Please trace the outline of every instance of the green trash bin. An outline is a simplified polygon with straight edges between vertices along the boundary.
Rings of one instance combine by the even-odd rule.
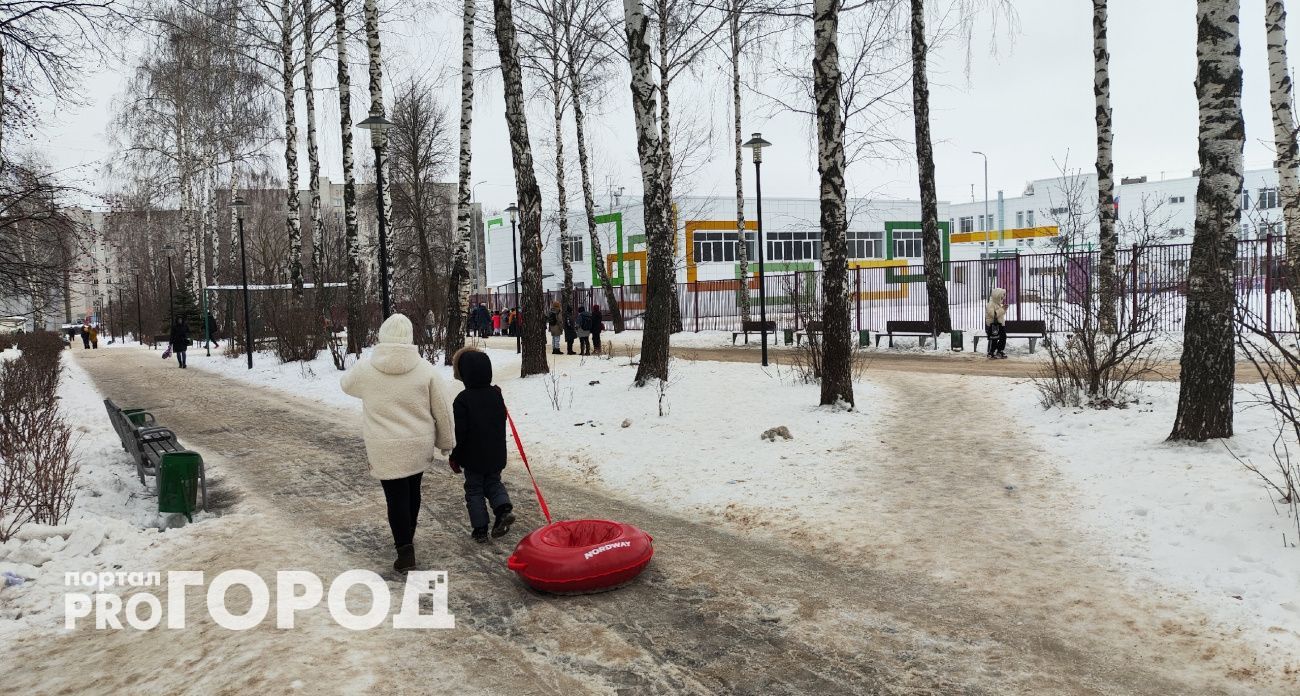
[[[869,348],[871,344],[870,337],[870,329],[859,330],[859,348]]]
[[[794,329],[787,328],[783,329],[784,345],[788,346],[794,344]]]
[[[130,421],[133,425],[140,426],[146,425],[145,415],[147,412],[143,409],[123,409],[123,414],[127,416]]]
[[[183,513],[188,521],[192,521],[192,514],[195,509],[199,484],[199,474],[202,463],[201,457],[198,453],[187,451],[163,453],[159,469],[159,481],[158,512],[163,513]]]
[[[951,342],[951,350],[954,352],[960,352],[964,351],[964,334],[962,330],[953,330],[950,332]]]

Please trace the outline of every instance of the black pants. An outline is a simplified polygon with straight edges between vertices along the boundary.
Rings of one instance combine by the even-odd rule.
[[[186,351],[182,350],[178,351],[174,351],[178,364],[179,368],[185,368],[187,363],[186,360]]]
[[[421,495],[420,487],[423,473],[418,473],[408,477],[381,481],[387,504],[388,520],[396,547],[412,544],[420,507]]]
[[[580,347],[580,355],[590,355],[590,341],[589,337],[579,337]]]
[[[601,345],[600,332],[593,332],[591,335],[591,339],[595,353],[599,354],[601,351]]]
[[[489,525],[490,521],[485,500],[496,514],[512,509],[510,498],[501,480],[500,472],[491,473],[473,472],[466,470],[464,486],[466,503],[471,525],[475,529],[486,529]]]
[[[986,334],[988,338],[988,355],[991,356],[1005,351],[1006,341],[1005,329],[1002,324],[995,323],[986,325]]]

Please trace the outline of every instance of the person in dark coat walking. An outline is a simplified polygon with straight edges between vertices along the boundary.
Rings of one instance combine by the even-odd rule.
[[[566,343],[568,355],[575,355],[574,346],[574,342],[577,338],[576,324],[576,320],[573,312],[564,312],[564,338]]]
[[[499,537],[507,533],[515,520],[512,503],[500,477],[506,463],[506,407],[500,389],[492,384],[492,367],[490,359],[484,352],[464,347],[453,356],[453,373],[466,387],[453,401],[456,443],[450,457],[450,467],[454,473],[463,473],[465,497],[474,540],[484,544],[489,538],[489,516],[485,502],[491,506],[495,519],[490,536]]]
[[[172,351],[176,358],[179,366],[182,370],[186,368],[186,353],[189,343],[189,328],[184,320],[177,320],[171,329],[169,340]]]
[[[594,354],[601,354],[602,349],[601,340],[601,334],[603,330],[603,316],[599,304],[593,304],[591,312],[592,321],[591,338]]]
[[[84,323],[80,330],[80,334],[83,344],[83,349],[91,349],[90,332],[90,327]]]
[[[580,344],[580,354],[585,356],[590,354],[591,350],[590,337],[592,330],[592,314],[585,307],[580,310],[577,324],[576,331]]]

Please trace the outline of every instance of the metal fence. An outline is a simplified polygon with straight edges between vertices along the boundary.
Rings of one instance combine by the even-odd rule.
[[[1066,329],[1062,317],[1095,301],[1099,251],[1012,255],[994,259],[945,262],[944,271],[954,329],[983,330],[985,298],[992,287],[1002,287],[1007,291],[1008,319],[1045,320],[1051,332]],[[1191,244],[1176,244],[1123,249],[1116,252],[1120,298],[1118,310],[1122,321],[1140,310],[1156,331],[1171,333],[1182,331]],[[856,268],[849,271],[850,310],[854,329],[884,330],[887,320],[929,320],[929,305],[923,266],[905,266],[886,268]],[[1286,278],[1284,240],[1280,237],[1239,241],[1234,271],[1238,302],[1271,331],[1297,331],[1296,320]],[[741,321],[738,279],[676,284],[676,290],[684,331],[739,330]],[[768,319],[782,328],[798,329],[821,316],[821,271],[771,274],[764,278]],[[644,285],[624,285],[612,289],[630,330],[642,328],[645,305]],[[521,305],[512,291],[475,295],[473,300],[494,310]],[[607,305],[603,288],[575,289],[574,306]],[[750,279],[751,319],[759,317],[759,279]],[[561,291],[548,291],[547,304],[560,298]]]

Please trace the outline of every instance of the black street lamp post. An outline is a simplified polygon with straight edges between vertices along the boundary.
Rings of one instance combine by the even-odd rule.
[[[237,213],[239,241],[240,249],[243,310],[245,325],[245,349],[248,369],[253,369],[253,354],[254,346],[252,338],[250,303],[247,268],[243,211],[249,206],[242,197],[236,197],[232,204]]]
[[[175,326],[174,286],[174,278],[172,266],[172,255],[174,248],[173,244],[167,243],[162,247],[167,259],[169,286],[169,319],[168,332]]]
[[[387,241],[387,224],[384,200],[384,184],[382,162],[382,152],[386,134],[395,125],[381,114],[371,116],[356,125],[371,132],[372,145],[375,155],[376,181],[376,200],[378,224],[381,304],[384,320],[391,314]]]
[[[140,286],[139,267],[134,265],[132,269],[135,277],[135,281],[137,317],[136,336],[137,344],[143,346],[142,329],[141,293]]]
[[[752,148],[756,180],[757,244],[758,250],[760,285],[759,289],[760,301],[760,315],[762,343],[762,366],[768,366],[768,345],[766,311],[766,294],[765,289],[766,281],[764,261],[765,260],[764,235],[762,212],[761,177],[762,148],[772,145],[757,132],[742,146]],[[743,238],[738,243],[746,243]],[[747,282],[746,278],[741,282]]]
[[[512,234],[512,257],[514,277],[513,279],[514,291],[514,307],[517,311],[521,305],[519,283],[519,275],[517,254],[516,225],[518,210],[517,204],[513,203],[505,209],[510,218]],[[512,326],[511,329],[515,334],[516,338],[516,350],[517,354],[521,352],[521,338],[519,329]]]

